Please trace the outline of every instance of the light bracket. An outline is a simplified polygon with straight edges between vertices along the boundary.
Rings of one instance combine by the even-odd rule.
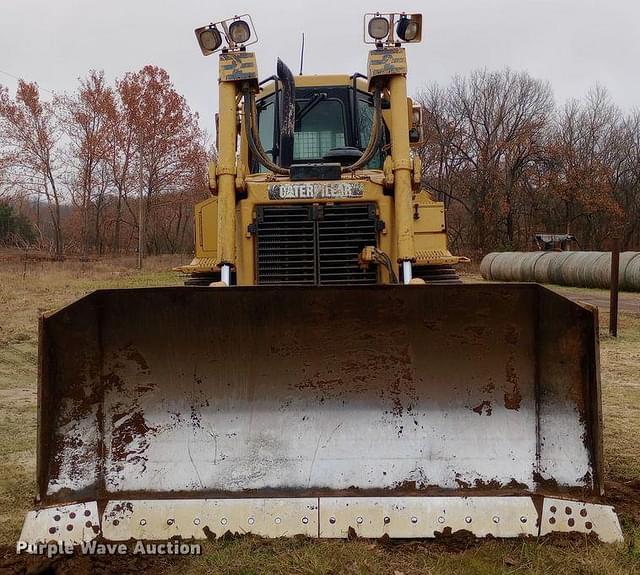
[[[197,28],[194,31],[203,55],[207,56],[222,49],[229,51],[238,51],[242,50],[247,46],[256,43],[258,39],[250,14],[242,14]],[[243,21],[248,26],[250,33],[249,37],[246,42],[240,43],[235,42],[231,36],[229,30],[233,23]],[[203,41],[202,34],[209,30],[216,30],[221,36],[222,40],[221,44],[214,49],[206,46]]]
[[[364,43],[371,44],[391,46],[408,43],[417,43],[421,41],[422,31],[422,14],[392,13],[377,13],[366,13],[364,17]],[[388,35],[384,38],[374,38],[369,35],[369,22],[376,18],[385,18],[389,23],[389,30]],[[417,26],[417,32],[411,40],[405,40],[398,35],[398,25],[402,20],[404,28],[406,28],[407,19],[413,26]]]

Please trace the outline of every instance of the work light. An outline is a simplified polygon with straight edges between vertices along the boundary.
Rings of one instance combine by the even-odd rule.
[[[246,14],[238,16],[210,24],[196,29],[195,33],[202,52],[206,56],[211,54],[224,47],[225,50],[233,51],[244,50],[246,45],[257,43],[257,35],[250,16]]]
[[[222,37],[219,31],[213,26],[211,27],[206,27],[196,30],[196,34],[199,44],[204,55],[210,54],[216,51],[222,44]]]
[[[369,20],[368,27],[368,32],[371,37],[377,40],[382,40],[388,36],[390,27],[389,22],[385,17],[377,16]]]
[[[251,31],[249,26],[246,21],[240,20],[236,20],[230,24],[228,28],[230,38],[234,43],[238,44],[242,44],[247,43],[251,36]]]
[[[389,47],[411,42],[421,42],[422,18],[421,14],[392,13],[381,13],[377,12],[365,14],[364,41],[369,44],[385,45]]]
[[[401,15],[400,19],[397,24],[396,33],[399,39],[405,42],[414,42],[420,40],[421,24],[421,18],[415,18],[420,15],[414,15],[410,18],[406,15]]]

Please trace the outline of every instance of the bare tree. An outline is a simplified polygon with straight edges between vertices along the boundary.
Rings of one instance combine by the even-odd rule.
[[[90,71],[86,78],[81,80],[78,91],[69,96],[59,97],[56,102],[65,114],[64,130],[68,141],[68,164],[70,168],[70,187],[72,191],[72,198],[81,215],[81,251],[84,258],[88,257],[91,248],[90,223],[92,216],[95,220],[95,231],[100,229],[101,209],[107,187],[103,177],[104,173],[101,165],[107,161],[108,149],[107,131],[109,122],[108,113],[112,105],[113,95],[111,88],[107,86],[102,72]],[[97,246],[100,242],[97,234],[94,241]]]
[[[553,166],[549,172],[549,189],[552,205],[555,198],[561,205],[562,226],[566,232],[576,233],[578,223],[583,232],[583,245],[597,245],[612,232],[611,226],[618,225],[622,214],[617,202],[614,192],[622,165],[615,159],[619,149],[621,118],[619,110],[612,104],[606,91],[599,86],[590,91],[584,102],[570,101],[558,115],[549,148]]]
[[[0,129],[5,149],[4,158],[8,166],[10,185],[26,194],[39,194],[46,198],[53,229],[53,247],[56,258],[63,259],[64,251],[61,206],[64,198],[59,185],[59,150],[60,124],[50,103],[41,101],[37,84],[19,80],[15,99],[11,98],[5,88],[0,88]]]
[[[522,206],[523,183],[536,164],[544,159],[545,132],[554,105],[549,85],[522,73],[515,73],[507,69],[501,72],[475,71],[466,78],[456,77],[446,90],[435,86],[422,93],[419,98],[425,108],[427,141],[422,152],[424,169],[423,180],[427,188],[436,191],[455,213],[457,205],[463,209],[462,220],[467,222],[465,235],[471,243],[482,250],[491,245],[515,245],[522,238],[516,237],[521,229],[519,218]]]

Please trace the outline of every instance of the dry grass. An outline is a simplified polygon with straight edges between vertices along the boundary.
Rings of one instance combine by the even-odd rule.
[[[37,320],[40,312],[58,307],[95,289],[106,287],[138,287],[156,285],[180,285],[182,281],[178,274],[169,271],[173,265],[184,263],[184,258],[164,257],[147,259],[143,273],[135,269],[135,258],[90,262],[68,261],[63,262],[31,261],[27,263],[15,259],[3,262],[0,267],[0,379],[0,483],[0,543],[13,543],[17,538],[25,510],[30,507],[35,490],[36,379],[37,375]]]
[[[623,316],[623,327],[617,340],[608,335],[608,323],[605,317],[603,322],[601,340],[602,383],[604,400],[603,405],[605,449],[605,458],[608,474],[623,481],[639,480],[640,476],[640,316]]]
[[[572,575],[604,574],[611,575],[638,573],[638,565],[632,557],[616,550],[585,542],[574,541],[558,545],[550,542],[496,541],[481,542],[464,549],[456,550],[436,542],[419,542],[403,543],[390,546],[368,541],[266,540],[249,537],[208,544],[201,558],[176,562],[167,572],[175,575],[186,572],[190,574],[260,575],[275,574],[318,575],[322,574],[375,575],[440,575],[465,574],[483,575],[514,574],[549,575],[555,574]]]
[[[640,525],[633,518],[633,513],[624,512],[625,546],[596,545],[586,539],[468,543],[469,548],[454,549],[439,542],[418,542],[390,545],[365,541],[321,541],[301,539],[268,541],[253,537],[232,538],[205,543],[203,557],[177,559],[166,563],[166,572],[176,574],[220,573],[241,575],[258,574],[448,574],[457,573],[490,574],[563,574],[568,575],[640,573]],[[147,269],[141,273],[132,268],[134,261],[29,263],[25,271],[23,261],[0,262],[0,374],[0,545],[14,545],[25,513],[30,508],[35,490],[36,372],[37,318],[39,311],[57,307],[96,288],[156,285],[178,285],[182,282],[177,275],[166,270],[180,261],[165,259],[147,261]],[[602,337],[602,369],[607,476],[618,483],[638,481],[640,474],[640,315],[622,314],[619,337],[616,341],[606,334],[606,317]]]

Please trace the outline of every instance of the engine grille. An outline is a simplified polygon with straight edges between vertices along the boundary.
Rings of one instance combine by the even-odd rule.
[[[258,207],[256,223],[257,267],[257,283],[262,284],[294,283],[301,284],[316,284],[316,224],[312,218],[312,206],[286,206]]]
[[[359,267],[358,257],[364,246],[377,246],[378,221],[374,203],[346,203],[329,205],[302,205],[258,206],[255,225],[257,267],[256,276],[257,284],[311,284],[329,285],[376,284],[377,272],[374,266],[365,271]]]

